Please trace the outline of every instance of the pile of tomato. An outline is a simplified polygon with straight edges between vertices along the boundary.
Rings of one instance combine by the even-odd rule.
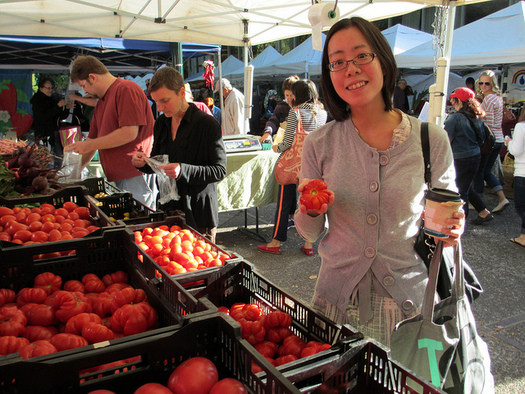
[[[183,229],[177,225],[170,226],[162,225],[155,228],[147,227],[140,231],[135,231],[135,241],[139,246],[142,249],[170,275],[175,275],[199,270],[224,265],[226,260],[230,259],[230,255],[213,250],[212,244],[195,235],[190,229]]]
[[[34,287],[24,288],[15,293],[12,289],[0,289],[0,356],[18,352],[24,359],[76,348],[129,335],[140,333],[155,328],[158,324],[157,312],[148,302],[145,292],[141,289],[135,289],[128,282],[128,275],[122,270],[100,277],[92,273],[84,275],[80,280],[71,280],[62,284],[62,278],[50,272],[41,273],[34,280]]]
[[[0,240],[26,245],[65,240],[83,237],[100,228],[90,220],[90,213],[89,208],[80,206],[73,202],[65,202],[58,208],[51,204],[44,203],[37,207],[32,208],[16,206],[13,209],[5,206],[0,207]]]
[[[232,378],[225,378],[219,381],[219,374],[217,369],[213,362],[204,357],[193,357],[181,363],[170,375],[166,385],[158,383],[147,383],[137,388],[133,394],[247,394],[248,392],[244,385],[239,380]],[[116,394],[112,391],[103,389],[92,391],[87,394]]]
[[[295,334],[290,328],[293,321],[292,317],[287,313],[280,311],[273,311],[265,314],[257,304],[236,303],[229,309],[223,306],[219,307],[219,311],[229,315],[241,325],[241,335],[245,339],[274,366],[282,365],[304,357],[310,356],[330,348],[330,344],[325,344],[315,341],[311,341],[307,342]],[[254,372],[260,372],[262,369],[253,363],[252,368]]]

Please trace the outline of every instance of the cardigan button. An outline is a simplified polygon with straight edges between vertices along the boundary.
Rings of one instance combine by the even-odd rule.
[[[367,214],[367,223],[371,225],[375,225],[378,221],[378,219],[377,215],[373,214],[369,214],[368,216]]]
[[[370,191],[375,192],[379,189],[379,183],[375,181],[372,181],[369,186]]]
[[[391,276],[387,276],[383,278],[383,285],[386,286],[391,286],[393,285],[395,281],[393,277]]]
[[[380,165],[384,166],[388,164],[389,160],[389,157],[386,155],[381,155],[379,159],[379,161]]]
[[[368,247],[366,248],[365,249],[365,256],[369,258],[371,258],[375,256],[376,252],[374,248],[372,247]]]
[[[407,311],[412,309],[414,305],[414,302],[411,300],[404,300],[402,304],[402,309],[407,310]]]

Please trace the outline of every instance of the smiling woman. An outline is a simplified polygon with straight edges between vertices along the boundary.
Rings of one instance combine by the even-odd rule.
[[[314,308],[338,323],[349,323],[365,334],[389,346],[391,333],[397,322],[416,314],[421,304],[428,274],[423,263],[413,249],[423,210],[423,197],[426,190],[420,134],[420,121],[393,109],[392,96],[397,75],[397,68],[391,49],[381,32],[371,23],[361,18],[355,17],[337,22],[328,32],[323,52],[321,84],[328,109],[335,120],[309,134],[305,141],[302,159],[302,180],[298,189],[302,193],[310,179],[321,179],[334,194],[333,199],[319,209],[308,209],[303,203],[295,215],[296,229],[305,240],[313,242],[325,232],[325,221],[328,221],[327,230],[319,245],[322,262],[313,300]],[[433,186],[456,191],[452,153],[446,132],[435,125],[429,125]],[[456,243],[463,230],[463,211],[447,219],[447,243]]]

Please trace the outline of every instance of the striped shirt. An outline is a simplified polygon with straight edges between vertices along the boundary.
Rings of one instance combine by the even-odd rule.
[[[504,106],[502,97],[495,94],[488,94],[484,99],[480,107],[486,112],[486,116],[482,119],[485,124],[491,129],[494,134],[496,138],[496,142],[504,142],[504,138],[502,129],[503,111]]]
[[[325,124],[327,119],[327,112],[319,105],[311,103],[303,103],[297,107],[299,110],[303,127],[303,131],[308,134],[309,133]],[[287,118],[287,124],[283,140],[277,147],[277,152],[282,153],[291,147],[297,127],[298,120],[296,110],[291,108]]]

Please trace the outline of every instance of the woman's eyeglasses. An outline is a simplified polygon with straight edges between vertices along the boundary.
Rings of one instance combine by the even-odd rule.
[[[490,86],[491,84],[491,82],[484,82],[480,81],[477,83],[481,86],[483,85]]]
[[[372,62],[377,55],[373,53],[363,53],[350,60],[338,60],[330,63],[326,66],[331,72],[335,72],[343,70],[347,68],[350,63],[352,63],[357,66],[364,65]]]

